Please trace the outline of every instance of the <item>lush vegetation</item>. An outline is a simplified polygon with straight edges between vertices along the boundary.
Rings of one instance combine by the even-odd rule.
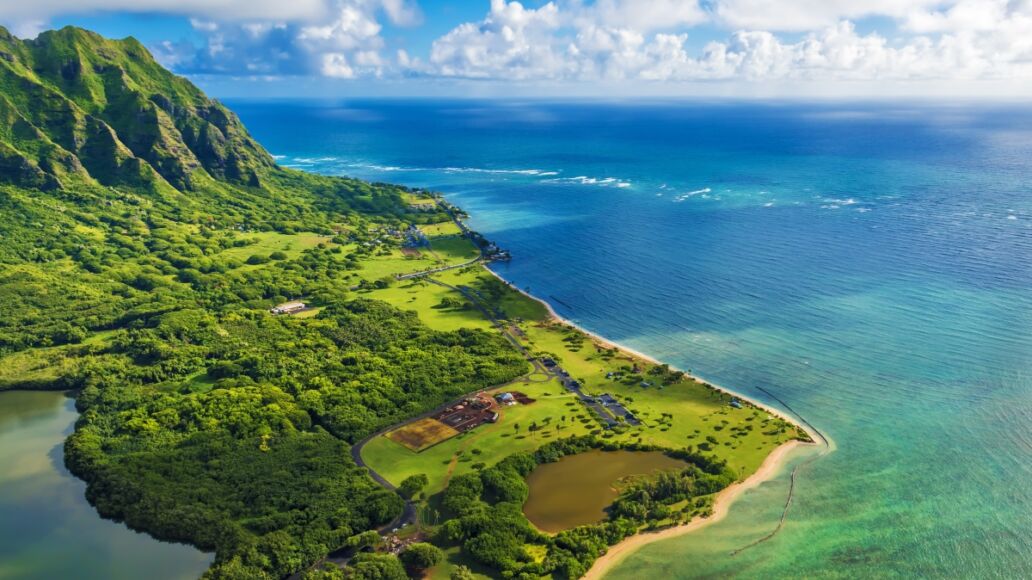
[[[112,41],[69,27],[26,42],[0,32],[0,388],[77,389],[81,418],[65,449],[67,465],[88,483],[87,495],[101,513],[162,538],[185,541],[217,553],[212,577],[243,578],[280,577],[304,569],[361,532],[386,524],[402,512],[403,498],[380,487],[350,460],[349,445],[370,432],[470,391],[503,382],[528,371],[526,362],[497,334],[469,328],[431,329],[414,314],[359,295],[362,284],[393,285],[375,266],[378,260],[400,256],[401,232],[410,224],[437,224],[450,218],[435,206],[412,209],[413,192],[401,187],[309,175],[279,168],[229,111],[184,80],[162,70],[136,40]],[[405,572],[396,557],[376,554],[354,559],[352,577],[398,577]],[[304,316],[272,316],[270,306],[299,297],[318,307]],[[471,250],[449,237],[442,259],[464,259]]]
[[[680,373],[597,344],[580,332],[549,320],[544,306],[516,292],[478,266],[444,271],[434,278],[463,291],[421,280],[397,281],[396,274],[467,263],[487,241],[466,239],[434,195],[397,186],[306,174],[278,167],[232,113],[188,82],[163,70],[136,40],[112,41],[71,27],[22,42],[0,28],[0,389],[75,389],[81,417],[64,450],[68,467],[87,482],[87,495],[101,513],[161,538],[183,541],[217,552],[211,578],[276,578],[302,571],[309,578],[401,578],[439,569],[443,558],[454,578],[469,578],[473,569],[493,574],[579,576],[606,547],[639,529],[705,514],[709,495],[756,468],[773,446],[801,434],[785,422],[749,406],[730,408],[729,397]],[[547,535],[534,528],[520,510],[528,492],[524,478],[537,464],[591,448],[663,449],[691,464],[686,470],[628,485],[603,523]],[[472,391],[521,378],[516,388],[537,401],[500,410],[502,419],[415,454],[380,436],[364,447],[363,458],[399,490],[381,488],[351,458],[351,445],[377,431]],[[489,312],[534,352],[556,359],[593,393],[608,392],[643,420],[604,431],[596,410],[585,406],[555,379],[536,373],[482,313]],[[401,514],[407,499],[420,505],[422,533],[444,548],[417,541],[396,555],[384,552],[377,531]],[[309,307],[293,316],[274,316],[271,306],[301,298]],[[319,560],[337,549],[350,553],[345,569]],[[403,247],[409,237],[423,238],[417,248]]]
[[[553,536],[537,531],[520,510],[530,493],[525,478],[538,464],[557,461],[564,456],[592,449],[655,450],[652,446],[612,442],[590,436],[563,438],[532,451],[512,454],[492,467],[455,477],[443,494],[442,505],[452,516],[437,531],[437,540],[444,545],[459,544],[464,552],[478,562],[499,571],[507,577],[538,577],[542,575],[576,578],[584,574],[594,561],[609,546],[634,533],[649,522],[667,522],[675,512],[688,518],[701,514],[705,502],[701,497],[715,493],[735,480],[735,475],[724,462],[686,449],[669,454],[687,462],[689,466],[680,472],[661,474],[658,479],[647,479],[628,486],[614,504],[606,521],[563,531]],[[534,552],[542,553],[544,557],[535,557]]]

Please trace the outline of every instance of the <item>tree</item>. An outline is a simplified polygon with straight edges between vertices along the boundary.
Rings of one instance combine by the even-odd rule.
[[[421,571],[426,570],[434,566],[443,560],[444,556],[443,552],[435,546],[428,543],[421,542],[411,544],[406,550],[399,555],[401,562],[409,569],[415,571]]]
[[[453,569],[449,576],[450,580],[474,580],[475,576],[471,569],[463,565],[459,565]]]
[[[394,555],[377,553],[363,553],[355,557],[351,562],[346,577],[353,580],[407,580],[408,576],[401,562]]]
[[[398,493],[406,499],[411,499],[417,495],[429,482],[427,474],[417,474],[409,477],[402,481],[398,488]]]

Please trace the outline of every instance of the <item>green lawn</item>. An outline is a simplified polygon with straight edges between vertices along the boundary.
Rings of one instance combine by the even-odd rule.
[[[420,226],[421,231],[427,236],[431,238],[437,236],[453,236],[461,235],[462,231],[454,221],[449,220],[441,223],[424,225]]]
[[[655,365],[601,348],[580,331],[556,322],[537,322],[548,315],[542,304],[507,288],[498,303],[510,318],[524,318],[519,327],[525,335],[523,342],[534,352],[550,353],[592,394],[610,393],[623,402],[644,424],[621,433],[606,434],[616,440],[645,442],[672,448],[707,446],[743,477],[755,471],[773,449],[796,435],[795,428],[757,408],[733,409],[729,397],[687,377],[678,381],[669,375],[654,375],[649,372]],[[599,427],[582,404],[555,382],[529,384],[511,387],[539,400],[529,407],[506,407],[499,423],[478,428],[417,454],[381,436],[363,448],[363,456],[370,466],[395,484],[413,474],[425,473],[430,480],[428,495],[441,491],[451,476],[470,471],[478,461],[490,466],[513,452],[533,450],[555,437],[587,433]],[[410,282],[367,293],[403,308],[414,310],[431,327],[448,331],[462,326],[488,329],[492,326],[475,310],[433,309],[445,297],[459,298],[459,293],[423,282]],[[476,287],[494,277],[478,267],[440,273],[435,278],[452,285]],[[542,425],[549,416],[552,422],[548,429],[532,433],[528,429],[532,421]],[[622,373],[620,380],[606,378],[609,372]],[[557,434],[555,424],[567,426]],[[640,374],[630,371],[637,364]]]
[[[730,406],[728,397],[691,379],[665,385],[648,371],[655,365],[641,360],[634,361],[623,353],[611,357],[605,349],[600,349],[588,338],[570,343],[562,339],[573,336],[584,336],[576,330],[557,323],[524,323],[522,327],[533,350],[551,353],[571,375],[584,385],[586,391],[593,394],[610,393],[623,402],[645,425],[629,432],[625,437],[637,438],[640,434],[644,441],[675,448],[704,443],[710,435],[717,440],[711,451],[726,460],[738,473],[746,475],[756,470],[770,451],[796,435],[795,429],[780,419],[769,415],[764,411],[750,408],[736,409]],[[610,372],[623,373],[621,381],[605,377]],[[638,374],[628,372],[635,363],[642,372]],[[648,387],[642,386],[642,382],[651,383]]]
[[[362,293],[365,297],[382,300],[402,309],[415,311],[423,322],[435,330],[450,331],[460,328],[477,328],[490,331],[493,327],[477,308],[438,308],[445,298],[466,302],[462,295],[455,291],[420,280],[399,282],[385,289],[369,291]]]
[[[400,249],[391,249],[388,255],[377,255],[361,257],[360,261],[362,268],[355,272],[359,277],[371,281],[375,281],[387,277],[430,269],[441,265],[429,252],[423,251],[421,256],[417,258],[404,255]],[[343,253],[347,254],[347,248]]]
[[[243,261],[255,254],[265,256],[277,251],[283,251],[291,259],[298,257],[305,250],[317,246],[320,242],[329,244],[330,237],[308,232],[293,234],[284,234],[276,232],[258,232],[260,233],[243,234],[243,239],[255,241],[253,243],[245,246],[227,249],[221,252],[222,257],[239,259]]]
[[[430,249],[443,263],[448,265],[461,263],[469,261],[478,257],[480,253],[476,246],[468,239],[464,237],[454,236],[436,236],[429,238]]]
[[[584,424],[574,419],[578,413],[586,416],[581,405],[555,381],[541,383],[527,383],[513,385],[502,390],[518,390],[537,400],[529,405],[502,406],[498,423],[484,425],[418,453],[412,451],[382,436],[371,441],[363,448],[362,456],[369,466],[393,483],[398,484],[408,476],[423,473],[429,477],[429,483],[425,491],[430,495],[443,490],[449,477],[471,471],[475,463],[482,462],[490,466],[514,452],[533,450],[559,436],[582,435],[598,426],[592,422]],[[529,428],[536,422],[542,428],[533,432]]]

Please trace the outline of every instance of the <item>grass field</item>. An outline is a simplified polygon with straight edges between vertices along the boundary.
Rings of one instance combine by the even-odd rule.
[[[100,331],[92,334],[83,341],[81,345],[67,345],[37,348],[14,353],[0,357],[0,390],[15,389],[53,389],[61,386],[58,381],[62,377],[70,375],[81,362],[80,355],[85,346],[105,347],[117,331]],[[117,355],[106,355],[113,358]]]
[[[547,307],[539,301],[531,299],[505,284],[495,276],[483,269],[478,269],[476,279],[470,283],[474,288],[481,289],[485,287],[498,287],[501,291],[500,298],[491,305],[501,309],[509,319],[522,319],[526,321],[546,321],[549,317]]]
[[[69,375],[79,360],[76,354],[79,350],[74,346],[61,346],[57,347],[39,348],[9,354],[0,358],[0,390],[13,389],[43,389],[52,388],[60,377]]]
[[[497,423],[484,425],[417,453],[386,437],[379,437],[369,442],[362,451],[362,456],[369,466],[394,484],[398,484],[408,476],[423,473],[430,479],[426,492],[432,494],[441,491],[452,476],[471,471],[479,462],[490,466],[512,453],[520,451],[531,451],[559,436],[582,435],[598,427],[593,421],[582,423],[576,416],[588,417],[582,405],[555,381],[537,383],[517,383],[503,390],[518,390],[537,400],[529,405],[502,406],[499,410],[500,417]],[[533,424],[539,428],[532,431]]]
[[[458,435],[458,431],[433,418],[425,418],[389,432],[384,435],[386,439],[399,444],[414,452],[420,452],[434,445]]]
[[[611,393],[644,422],[640,426],[605,435],[617,440],[646,442],[676,449],[693,445],[728,460],[729,466],[744,477],[756,470],[772,449],[797,435],[793,426],[752,407],[731,408],[729,397],[690,378],[676,379],[666,372],[652,373],[654,364],[598,346],[590,337],[571,327],[548,320],[545,306],[508,288],[496,303],[511,318],[525,319],[518,325],[524,335],[523,341],[532,351],[550,354],[592,394]],[[532,450],[557,436],[583,434],[599,428],[584,406],[556,382],[522,384],[511,388],[522,391],[539,401],[527,407],[504,407],[500,421],[456,437],[417,454],[384,437],[371,441],[362,452],[369,465],[395,484],[410,475],[425,473],[431,481],[426,491],[431,494],[442,490],[451,476],[471,470],[478,463],[490,465],[516,451]],[[475,311],[427,311],[424,305],[427,295],[437,299],[458,294],[434,285],[423,289],[398,287],[372,293],[398,303],[408,293],[409,306],[435,327],[454,328],[470,323],[484,329],[491,326]],[[493,276],[478,267],[444,272],[435,277],[449,284],[477,287]],[[530,433],[530,423],[547,424],[548,428]],[[607,378],[608,373],[618,373],[618,378]],[[631,372],[636,365],[640,373]]]
[[[437,236],[453,236],[461,235],[462,231],[454,221],[449,220],[449,221],[439,223],[419,226],[422,232],[430,238]]]
[[[491,323],[475,308],[439,307],[446,298],[457,301],[466,302],[463,296],[458,292],[420,280],[403,281],[384,289],[373,290],[363,293],[366,297],[382,300],[402,309],[415,311],[423,323],[436,330],[450,331],[462,328],[476,328],[486,330],[492,329]]]
[[[479,256],[480,252],[470,240],[464,237],[454,236],[434,236],[429,239],[431,252],[439,258],[443,263],[448,265],[462,263],[474,259]]]
[[[293,234],[284,234],[276,232],[261,232],[242,235],[247,240],[254,240],[255,243],[240,247],[227,249],[221,252],[221,257],[234,258],[244,261],[252,255],[259,255],[266,256],[277,251],[282,251],[291,259],[298,257],[305,250],[317,246],[320,242],[329,244],[330,237],[308,232]]]
[[[730,407],[730,397],[689,378],[675,382],[650,373],[655,365],[629,356],[621,352],[614,356],[606,349],[601,349],[588,337],[576,330],[558,323],[528,323],[523,325],[530,346],[535,350],[552,353],[565,369],[585,386],[586,391],[594,394],[611,393],[644,422],[643,426],[629,431],[628,436],[671,448],[708,445],[713,453],[725,459],[736,472],[745,475],[754,472],[773,449],[796,435],[795,428],[782,420],[747,406],[741,409]],[[620,378],[608,379],[607,373],[619,373]],[[629,372],[637,364],[641,373]],[[576,337],[581,340],[567,340]]]

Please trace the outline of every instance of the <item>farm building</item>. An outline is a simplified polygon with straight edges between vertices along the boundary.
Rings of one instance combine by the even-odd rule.
[[[307,307],[305,303],[301,301],[293,301],[289,302],[283,303],[274,307],[270,310],[273,314],[289,314],[302,311]]]

